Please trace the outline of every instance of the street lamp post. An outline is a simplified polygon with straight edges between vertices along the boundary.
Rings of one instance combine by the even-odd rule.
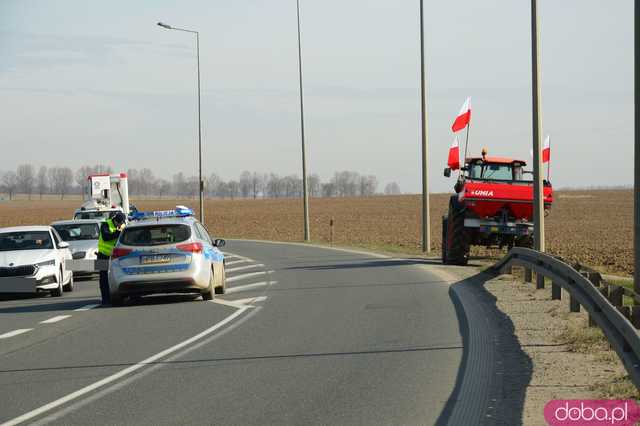
[[[199,32],[197,31],[181,28],[171,26],[162,22],[158,22],[157,25],[165,29],[181,31],[191,33],[196,35],[197,68],[197,82],[198,116],[198,158],[199,180],[199,214],[200,220],[204,225],[204,208],[203,204],[204,194],[204,182],[202,176],[202,149],[201,126],[201,105],[200,82],[200,72],[199,49]]]
[[[429,254],[431,250],[430,225],[429,199],[428,186],[428,146],[427,123],[426,96],[426,78],[424,44],[424,33],[423,0],[420,0],[420,48],[421,70],[421,115],[422,161],[422,251]]]
[[[297,29],[298,51],[299,79],[300,114],[301,124],[301,134],[302,156],[303,202],[304,237],[305,242],[310,241],[309,218],[307,175],[307,170],[304,123],[303,92],[301,44],[300,17],[300,5],[299,0],[296,0],[297,10]]]

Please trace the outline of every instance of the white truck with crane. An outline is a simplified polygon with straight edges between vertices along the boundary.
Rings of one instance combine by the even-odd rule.
[[[73,219],[95,219],[106,220],[115,212],[123,212],[128,216],[136,208],[131,206],[129,202],[128,183],[128,178],[126,173],[120,173],[116,174],[96,174],[87,177],[90,185],[90,199],[84,202],[74,213]]]

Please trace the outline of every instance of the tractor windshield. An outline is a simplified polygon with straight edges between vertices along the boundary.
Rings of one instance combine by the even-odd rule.
[[[519,181],[524,180],[522,167],[519,165],[513,166],[513,164],[497,163],[485,163],[481,161],[478,161],[469,165],[469,174],[468,176],[470,179],[485,180]]]

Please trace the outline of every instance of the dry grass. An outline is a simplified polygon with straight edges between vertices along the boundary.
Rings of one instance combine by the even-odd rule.
[[[571,261],[578,261],[606,272],[629,275],[633,272],[632,222],[633,208],[632,190],[613,191],[577,191],[556,193],[556,201],[547,220],[547,250]],[[413,253],[420,253],[421,197],[415,195],[360,198],[323,198],[310,200],[311,237],[315,241],[326,243],[330,241],[330,219],[334,219],[334,241],[336,245],[355,246]],[[287,241],[302,241],[302,202],[292,199],[269,199],[265,200],[206,200],[206,224],[215,235],[230,238],[261,239]],[[49,223],[54,220],[69,218],[81,202],[77,200],[49,200],[0,202],[0,226]],[[433,194],[431,200],[432,247],[438,252],[440,248],[441,230],[441,219],[448,206],[449,194]],[[196,208],[197,200],[133,200],[142,209],[171,209],[178,203]],[[502,256],[503,251],[474,248],[471,254],[492,257]]]

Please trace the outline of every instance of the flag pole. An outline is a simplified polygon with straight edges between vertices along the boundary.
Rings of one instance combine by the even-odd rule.
[[[549,146],[549,160],[547,163],[547,181],[550,182],[550,168],[551,160],[550,162],[551,154],[551,144],[550,135],[548,136]]]
[[[463,160],[463,166],[466,164],[467,152],[469,136],[470,123],[470,119],[467,125],[467,126],[465,146],[465,152]]]

